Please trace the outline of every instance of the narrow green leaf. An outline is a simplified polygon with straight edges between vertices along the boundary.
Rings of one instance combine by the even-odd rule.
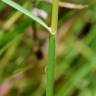
[[[49,27],[42,21],[44,20],[42,20],[37,16],[30,12],[24,8],[20,6],[20,5],[11,0],[2,0],[3,2],[16,9],[26,15],[32,19],[37,22],[45,28],[50,32],[51,32]]]

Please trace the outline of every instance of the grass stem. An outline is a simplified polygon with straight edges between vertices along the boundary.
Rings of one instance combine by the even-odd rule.
[[[57,30],[58,18],[58,6],[59,0],[53,0],[52,13],[52,20],[51,29],[51,33],[49,37],[49,46],[48,59],[47,74],[47,83],[46,92],[46,96],[54,96],[54,86],[55,74],[55,70],[56,56],[56,34]]]

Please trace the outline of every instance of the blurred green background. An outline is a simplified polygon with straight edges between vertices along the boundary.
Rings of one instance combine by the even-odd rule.
[[[35,22],[33,21],[29,18],[18,11],[12,8],[0,1],[0,96],[45,96],[46,82],[46,67],[48,60],[48,41],[49,33],[45,29]],[[56,44],[57,44],[56,50],[57,54],[56,61],[56,71],[54,87],[55,91],[55,96],[96,96],[96,68],[95,70],[96,64],[96,4],[96,0],[61,0],[60,3],[64,5],[64,6],[59,6],[59,15],[58,19],[59,21],[58,25],[57,40]],[[51,8],[52,4],[47,2],[49,1],[47,0],[13,0],[31,12],[38,16],[45,22],[50,26],[51,22]],[[79,5],[83,6],[87,5],[89,7],[78,9]],[[70,3],[67,7],[63,7],[65,6],[65,2],[69,2]],[[70,8],[71,4],[77,6],[74,8]]]

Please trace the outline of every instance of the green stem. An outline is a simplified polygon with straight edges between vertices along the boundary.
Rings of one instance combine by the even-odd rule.
[[[53,0],[52,13],[52,20],[51,29],[51,33],[49,39],[49,50],[48,55],[49,53],[48,57],[48,61],[47,72],[47,83],[46,92],[46,96],[54,96],[54,87],[55,73],[55,69],[56,55],[56,34],[57,30],[58,18],[58,6],[59,0]]]
[[[56,54],[55,50],[56,44],[55,43],[56,39],[55,35],[50,35],[49,40],[49,54],[48,58],[49,56],[48,61],[47,74],[47,85],[46,96],[55,96],[53,95],[54,93],[54,82],[55,74],[54,76],[55,73],[55,69],[54,71],[55,67],[55,60],[56,56],[55,52]]]

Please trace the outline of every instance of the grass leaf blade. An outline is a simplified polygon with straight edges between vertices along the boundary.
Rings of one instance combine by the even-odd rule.
[[[2,0],[3,2],[16,9],[26,15],[32,19],[37,22],[45,28],[50,32],[50,28],[42,21],[44,20],[42,20],[37,16],[30,12],[24,8],[22,7],[18,4],[11,0]]]

